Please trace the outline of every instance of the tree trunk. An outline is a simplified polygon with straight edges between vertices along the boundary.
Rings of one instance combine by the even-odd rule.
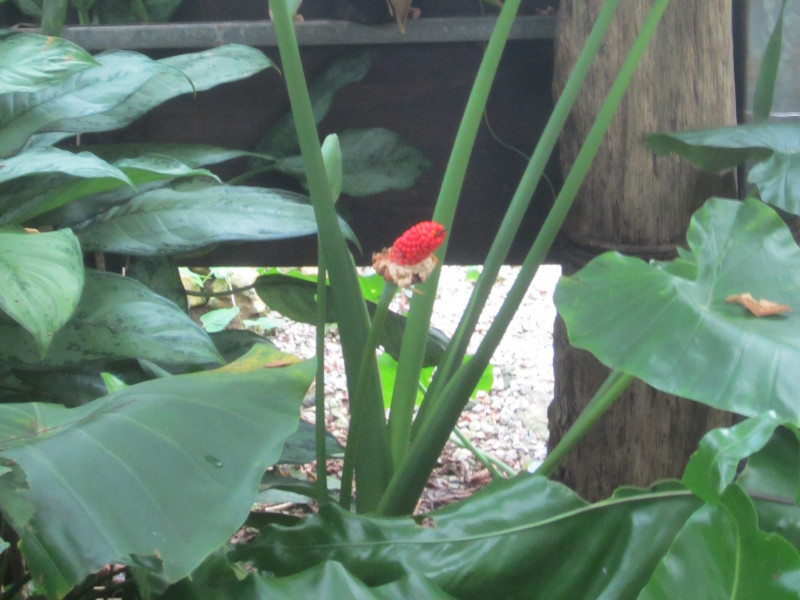
[[[722,126],[736,123],[730,0],[672,0],[602,145],[562,232],[568,242],[566,273],[574,272],[592,257],[610,248],[647,259],[672,257],[684,237],[692,213],[711,195],[735,197],[735,178],[732,172],[719,176],[700,172],[689,163],[673,156],[655,157],[643,141],[645,133]],[[592,501],[607,496],[620,484],[646,485],[659,478],[678,477],[705,430],[732,422],[732,416],[653,390],[637,380],[572,452],[555,476]],[[561,138],[560,157],[565,174],[572,163],[652,2],[648,0],[622,0],[599,54]],[[555,399],[549,411],[551,449],[558,442],[609,372],[587,352],[569,347],[564,325],[558,320],[554,337]],[[557,27],[554,88],[556,95],[566,80],[604,1],[600,0],[561,0]]]

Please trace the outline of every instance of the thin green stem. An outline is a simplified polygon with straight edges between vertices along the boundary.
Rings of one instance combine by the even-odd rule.
[[[286,0],[271,0],[270,6],[292,111],[305,168],[307,182],[331,283],[332,300],[336,307],[348,386],[352,397],[354,391],[370,325],[366,305],[360,287],[355,266],[340,228],[322,155],[321,146],[303,69],[293,23]],[[358,490],[357,507],[360,512],[368,512],[376,507],[391,477],[392,465],[381,390],[377,378],[371,378],[366,399],[361,408],[365,414],[358,416],[368,434],[359,442],[362,452],[354,458]]]
[[[535,274],[550,248],[571,206],[637,66],[653,35],[669,0],[656,0],[641,27],[640,31],[629,52],[568,175],[556,200],[520,269],[519,275],[510,289],[505,301],[473,357],[459,368],[441,391],[441,398],[425,417],[402,465],[397,469],[378,507],[379,513],[391,515],[403,514],[412,511],[432,469],[463,409],[471,392],[489,362],[507,327],[520,305]]]
[[[567,80],[512,199],[488,254],[472,295],[454,335],[450,342],[418,413],[414,426],[413,437],[429,408],[436,403],[441,389],[463,361],[470,339],[496,279],[544,172],[545,168],[607,30],[620,0],[608,0],[603,6],[571,73]]]
[[[329,491],[327,485],[327,474],[326,463],[327,459],[325,437],[326,432],[325,419],[325,339],[327,284],[325,260],[321,244],[318,240],[318,263],[316,317],[316,354],[317,360],[315,382],[315,434],[316,468],[317,500],[320,506],[330,501]]]
[[[512,476],[516,474],[515,470],[495,457],[484,452],[475,446],[461,431],[458,427],[455,427],[453,432],[458,444],[470,451],[483,466],[488,469],[493,478],[502,478],[502,474],[496,469],[499,467],[507,474]]]
[[[434,213],[433,220],[444,225],[447,230],[451,228],[467,168],[492,84],[512,25],[521,0],[506,0],[501,10],[474,82],[445,173]],[[419,380],[430,321],[440,273],[438,268],[423,285],[418,286],[420,291],[412,300],[398,361],[396,384],[392,397],[389,424],[389,434],[393,459],[397,467],[407,454],[411,433],[411,427],[416,399],[416,387],[415,382]],[[435,254],[441,259],[444,255],[448,242],[447,239]]]
[[[362,430],[362,405],[368,384],[377,378],[378,371],[375,359],[375,353],[385,321],[389,311],[389,306],[398,288],[394,283],[386,281],[384,285],[374,313],[372,323],[367,338],[354,394],[350,396],[350,411],[351,415],[348,432],[344,461],[342,471],[342,480],[340,494],[340,503],[343,508],[349,509],[352,492],[352,483],[355,459],[358,455],[361,440],[370,433]]]
[[[612,406],[633,380],[633,376],[617,371],[612,372],[553,450],[549,452],[542,464],[535,470],[535,474],[549,477],[563,460],[570,450],[579,442],[594,423]]]

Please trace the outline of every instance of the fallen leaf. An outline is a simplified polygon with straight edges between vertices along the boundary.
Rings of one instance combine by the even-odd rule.
[[[762,317],[778,315],[784,313],[791,313],[792,311],[789,306],[777,303],[767,299],[763,299],[755,300],[750,293],[743,293],[729,296],[725,299],[727,303],[739,303],[757,317]]]

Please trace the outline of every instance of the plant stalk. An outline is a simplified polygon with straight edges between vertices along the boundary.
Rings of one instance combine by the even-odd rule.
[[[344,461],[342,471],[342,480],[340,494],[340,504],[344,509],[349,509],[352,492],[352,483],[355,459],[359,453],[360,441],[370,433],[361,431],[363,410],[362,405],[365,400],[364,395],[367,389],[367,385],[372,381],[378,381],[378,373],[375,354],[382,329],[389,311],[389,305],[398,288],[393,282],[385,281],[377,306],[374,311],[372,323],[367,338],[354,394],[350,396],[350,419]]]
[[[305,166],[307,181],[331,283],[332,299],[340,316],[339,329],[349,390],[354,395],[359,366],[363,361],[365,345],[369,328],[369,318],[353,261],[339,226],[329,182],[322,155],[321,147],[303,70],[291,15],[286,0],[272,0],[270,4],[280,54],[299,143]],[[362,450],[356,458],[355,470],[358,487],[357,507],[360,513],[375,509],[391,477],[392,465],[381,390],[376,378],[371,378],[363,407],[364,415],[358,416],[368,433],[359,444]]]
[[[441,399],[422,424],[402,465],[397,469],[377,509],[383,514],[396,515],[412,512],[424,488],[427,478],[461,414],[471,391],[475,386],[523,299],[535,274],[550,248],[571,206],[642,56],[646,50],[669,0],[656,0],[646,18],[616,78],[544,224],[525,259],[504,303],[473,357],[459,368],[441,392]]]
[[[554,149],[565,123],[612,19],[620,0],[607,0],[603,6],[548,121],[513,197],[489,251],[481,273],[460,322],[441,360],[418,413],[412,431],[412,439],[430,406],[435,403],[443,386],[462,363],[470,340],[496,279],[544,172],[547,163]]]
[[[326,431],[325,418],[325,338],[327,285],[326,267],[321,243],[318,239],[318,262],[315,341],[317,362],[315,380],[315,437],[317,501],[320,506],[330,501],[329,491],[327,485],[327,473],[326,464],[327,458],[325,438]]]
[[[606,380],[592,398],[584,409],[553,450],[549,452],[542,464],[534,472],[535,474],[549,477],[563,460],[568,453],[583,437],[590,428],[613,404],[627,388],[635,377],[631,375],[617,371],[612,371]]]
[[[503,5],[474,82],[445,173],[433,216],[433,220],[443,225],[447,230],[451,229],[469,161],[491,87],[512,25],[520,4],[520,0],[506,0]],[[389,421],[389,434],[395,468],[399,465],[407,454],[411,435],[411,427],[417,392],[416,383],[420,377],[426,341],[441,270],[436,269],[425,283],[417,287],[422,293],[412,298],[407,324],[403,336],[397,370],[396,385],[393,391]],[[447,239],[435,254],[441,260],[447,249]]]

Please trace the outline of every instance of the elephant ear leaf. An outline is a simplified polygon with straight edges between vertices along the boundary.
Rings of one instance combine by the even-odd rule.
[[[279,460],[284,442],[297,430],[300,404],[314,376],[313,361],[294,361],[281,367],[265,368],[265,357],[272,356],[272,349],[255,347],[238,362],[220,370],[166,377],[133,385],[77,408],[33,403],[0,405],[0,456],[13,470],[0,475],[0,493],[4,514],[21,538],[21,550],[38,588],[51,597],[62,597],[79,581],[109,563],[136,565],[151,559],[160,561],[164,577],[170,584],[186,576],[230,537],[245,520],[253,504],[265,469]]]
[[[683,252],[680,269],[669,263],[647,263],[615,253],[604,253],[572,276],[562,278],[554,296],[559,313],[564,317],[572,345],[588,350],[608,366],[633,375],[661,390],[747,416],[756,416],[772,409],[778,418],[799,424],[800,412],[795,393],[800,385],[800,319],[797,315],[800,284],[800,250],[777,212],[753,198],[742,202],[713,198],[694,214],[687,236],[690,253]],[[749,303],[751,310],[767,316],[757,317],[737,304]],[[746,299],[744,293],[769,302]]]

